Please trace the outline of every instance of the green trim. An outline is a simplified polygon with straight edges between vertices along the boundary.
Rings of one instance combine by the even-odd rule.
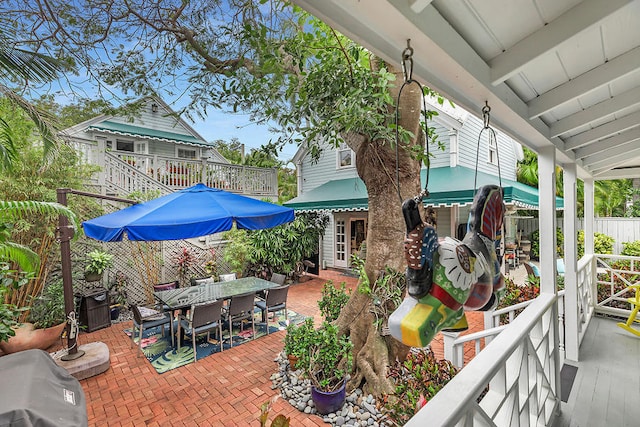
[[[349,178],[329,181],[283,204],[298,210],[368,210],[368,199],[366,187],[360,178]],[[475,174],[474,170],[460,166],[435,168],[430,170],[429,183],[429,196],[424,201],[425,205],[441,206],[464,205],[472,203],[475,192],[474,186]],[[538,189],[521,183],[503,178],[502,183],[505,203],[513,203],[522,208],[536,209],[538,205]],[[499,177],[478,171],[477,182],[478,187],[490,184],[499,185]],[[563,209],[563,199],[556,196],[556,208]],[[421,171],[421,179],[424,185],[426,177],[426,168]]]
[[[88,130],[95,130],[118,134],[136,137],[142,137],[171,142],[175,142],[209,147],[213,145],[191,135],[181,134],[132,125],[108,121],[104,121],[97,124],[90,126]]]

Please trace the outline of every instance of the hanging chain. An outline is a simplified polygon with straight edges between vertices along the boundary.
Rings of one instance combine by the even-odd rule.
[[[478,166],[480,145],[482,134],[486,129],[489,133],[489,141],[493,140],[495,144],[496,157],[498,170],[499,185],[502,189],[501,173],[499,151],[499,146],[496,134],[492,127],[490,125],[490,115],[491,109],[487,101],[485,101],[485,105],[482,109],[483,119],[483,128],[480,132],[478,138],[476,156],[475,172],[474,183],[474,195],[477,190],[477,184]]]
[[[407,47],[403,50],[401,63],[404,81],[398,93],[395,112],[395,145],[396,163],[396,187],[401,204],[403,201],[400,190],[399,163],[399,106],[401,94],[405,86],[412,84],[419,85],[423,106],[422,110],[425,124],[425,142],[427,165],[425,181],[425,185],[419,194],[414,197],[415,203],[419,203],[429,195],[428,189],[430,164],[429,153],[429,144],[427,120],[427,115],[426,100],[424,94],[424,88],[419,82],[413,79],[413,60],[412,58],[414,51],[410,44],[410,39],[407,39]]]

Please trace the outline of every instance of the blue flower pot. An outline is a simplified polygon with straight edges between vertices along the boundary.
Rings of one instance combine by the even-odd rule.
[[[324,415],[335,412],[341,409],[345,402],[346,398],[346,384],[343,380],[342,386],[338,390],[331,392],[324,392],[318,389],[313,385],[311,391],[311,396],[318,413]]]

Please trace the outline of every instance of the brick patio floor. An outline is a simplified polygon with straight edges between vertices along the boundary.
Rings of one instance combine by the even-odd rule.
[[[275,357],[283,348],[284,331],[277,332],[162,374],[156,372],[136,348],[131,348],[130,340],[123,332],[124,328],[132,326],[129,321],[79,336],[79,344],[99,341],[104,342],[110,349],[111,366],[105,373],[80,381],[86,394],[89,425],[94,426],[108,425],[113,426],[238,426],[259,425],[260,405],[278,394],[276,389],[272,391],[270,377],[276,370]],[[325,270],[308,282],[292,285],[287,299],[289,308],[299,313],[315,317],[317,324],[320,317],[317,302],[320,296],[323,283],[330,278],[337,284],[343,281],[353,289],[358,280],[335,271]],[[320,417],[301,413],[280,398],[274,405],[269,419],[278,414],[291,416],[291,426],[327,426]],[[482,313],[467,313],[470,324],[470,332],[482,330]],[[439,334],[432,343],[432,347],[439,359],[443,356],[442,339]],[[471,351],[465,351],[465,358],[470,357]]]

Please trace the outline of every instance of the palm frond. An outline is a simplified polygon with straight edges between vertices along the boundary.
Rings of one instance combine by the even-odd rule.
[[[14,162],[17,158],[17,152],[15,148],[13,131],[9,125],[4,119],[0,117],[0,170],[12,171]]]
[[[18,264],[23,271],[30,272],[37,272],[40,263],[40,259],[37,253],[25,246],[12,242],[0,242],[0,262],[14,262]]]
[[[75,213],[67,207],[55,202],[31,201],[4,201],[0,200],[0,221],[7,222],[25,218],[29,214],[35,213],[65,215],[76,227],[79,225],[79,221]]]
[[[64,63],[54,58],[42,54],[8,46],[9,45],[0,42],[0,75],[4,75],[7,79],[15,81],[20,80],[27,82],[44,83],[54,80],[64,68]]]
[[[59,146],[64,142],[57,136],[56,131],[58,126],[55,117],[49,113],[43,110],[38,108],[3,84],[0,84],[0,94],[4,96],[11,102],[26,113],[29,118],[34,122],[42,138],[45,158],[45,163],[49,162],[57,154]]]

